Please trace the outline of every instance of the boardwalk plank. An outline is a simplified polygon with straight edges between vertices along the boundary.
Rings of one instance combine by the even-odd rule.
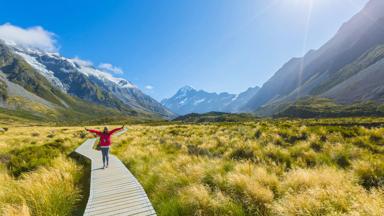
[[[97,139],[88,139],[76,149],[76,152],[90,159],[91,160],[90,193],[86,209],[84,215],[88,216],[109,215],[129,215],[142,216],[157,215],[145,192],[141,185],[133,175],[116,156],[110,154],[110,166],[105,169],[101,168],[102,161],[101,157],[101,153],[92,148],[96,140]],[[117,136],[123,134],[126,130],[116,133]]]
[[[148,202],[149,201],[145,198],[137,198],[133,200],[126,199],[116,200],[111,203],[108,202],[106,203],[95,205],[93,206],[92,204],[89,208],[89,212],[90,212],[96,209],[101,209],[105,208],[105,205],[116,206],[120,205],[124,205],[131,206],[139,204],[147,204]]]

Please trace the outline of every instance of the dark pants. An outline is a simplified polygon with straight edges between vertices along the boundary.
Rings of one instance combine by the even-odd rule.
[[[101,148],[102,156],[103,163],[105,166],[105,162],[106,162],[108,166],[109,162],[109,148]]]

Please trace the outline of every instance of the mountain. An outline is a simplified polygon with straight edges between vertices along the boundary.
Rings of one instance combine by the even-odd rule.
[[[348,104],[371,100],[379,102],[384,102],[384,82],[382,81],[384,77],[384,12],[384,1],[380,0],[370,0],[362,10],[342,26],[333,38],[317,50],[312,50],[301,58],[294,58],[289,61],[266,82],[259,91],[242,109],[246,111],[267,110],[270,112],[285,103],[292,102],[304,97],[320,97],[332,99],[338,103],[346,103]]]
[[[197,90],[189,86],[186,86],[177,91],[175,95],[168,99],[163,99],[161,102],[164,106],[176,113],[180,115],[191,113],[203,113],[211,111],[224,111],[225,107],[230,104],[237,95],[225,93],[218,94],[216,93],[209,93],[205,91],[201,90]]]
[[[239,113],[242,112],[242,107],[249,102],[249,100],[253,98],[253,96],[255,96],[260,89],[261,88],[257,86],[255,87],[251,87],[249,88],[245,91],[237,95],[236,96],[230,104],[228,105],[227,106],[225,110],[229,112],[235,113]]]
[[[198,123],[217,122],[246,122],[253,121],[257,120],[257,117],[253,115],[248,113],[243,113],[237,114],[231,113],[213,112],[209,112],[207,113],[199,114],[195,113],[191,113],[183,116],[179,116],[176,118],[172,120],[177,122],[192,123]]]
[[[251,98],[256,94],[259,89],[259,87],[250,88],[244,92],[238,95],[234,94],[224,93],[211,93],[201,90],[197,90],[189,86],[186,86],[178,90],[176,94],[170,98],[162,100],[161,103],[166,107],[178,114],[183,115],[191,113],[205,113],[214,111],[219,112],[238,112],[240,107],[241,107]]]
[[[171,112],[159,103],[150,97],[144,94],[134,85],[130,82],[121,78],[117,78],[106,72],[95,68],[88,62],[78,59],[65,58],[57,53],[47,52],[36,49],[22,47],[5,41],[0,43],[0,105],[3,109],[26,110],[41,116],[55,113],[63,118],[69,112],[72,117],[82,114],[91,118],[96,115],[107,117],[115,115],[133,116],[158,117],[168,118],[174,115]]]
[[[336,104],[333,100],[324,98],[310,97],[312,98],[302,98],[294,102],[282,105],[284,108],[280,111],[273,115],[276,117],[288,117],[311,118],[319,118],[350,117],[372,116],[375,117],[384,116],[384,105],[375,102],[369,101],[357,103],[349,104]]]

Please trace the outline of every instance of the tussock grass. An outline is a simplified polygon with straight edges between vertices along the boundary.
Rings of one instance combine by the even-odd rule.
[[[84,171],[83,166],[77,163],[67,155],[83,140],[80,134],[81,128],[39,127],[14,127],[10,126],[7,131],[0,135],[0,146],[2,147],[0,151],[0,215],[36,215],[41,216],[64,215],[70,215],[77,214],[82,197],[85,192],[81,190],[80,184],[84,175]]]
[[[157,126],[132,126],[129,131],[115,141],[116,145],[112,149],[138,178],[147,192],[159,215],[384,215],[384,170],[383,139],[384,129],[376,123],[371,127],[370,122],[378,119],[332,119],[310,120],[264,120],[232,124],[222,123],[198,124],[181,124]]]
[[[159,215],[357,215],[384,215],[384,129],[380,123],[383,119],[364,118],[346,119],[270,120],[262,120],[251,122],[195,124],[138,125],[130,126],[128,132],[119,137],[114,137],[112,150],[127,166],[141,182]],[[0,215],[72,215],[78,207],[84,192],[79,185],[84,172],[83,167],[66,156],[89,135],[74,127],[10,127],[0,134]],[[43,160],[34,160],[37,156]]]
[[[16,209],[23,210],[26,215],[70,215],[77,203],[81,199],[80,192],[76,187],[76,181],[78,180],[81,170],[75,163],[66,159],[60,157],[55,160],[53,166],[48,168],[42,167],[37,170],[38,171],[23,174],[20,179],[15,179],[3,173],[0,188],[1,193],[0,200],[4,215],[13,214],[12,212]]]

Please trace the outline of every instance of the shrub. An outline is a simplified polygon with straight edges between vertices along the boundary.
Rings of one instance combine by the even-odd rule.
[[[41,166],[47,165],[55,158],[60,154],[60,149],[53,144],[49,144],[41,146],[32,146],[14,150],[10,152],[11,156],[9,161],[7,165],[10,172],[15,176],[20,176],[22,173],[31,171]]]
[[[359,134],[359,128],[357,127],[348,127],[332,126],[333,127],[328,127],[328,132],[331,133],[339,133],[345,138],[350,138],[357,137]]]
[[[87,133],[84,131],[80,131],[79,136],[82,140],[83,139],[87,136]]]
[[[380,131],[374,131],[369,135],[369,139],[373,144],[377,145],[382,146],[384,145],[383,136],[382,132]]]
[[[200,147],[193,145],[188,145],[187,148],[188,148],[188,152],[190,155],[201,156],[206,156],[210,157],[214,155],[208,150],[203,148],[200,148]]]
[[[259,129],[257,130],[256,131],[254,135],[255,138],[258,139],[261,137],[262,133],[263,132]]]
[[[289,152],[283,150],[277,149],[275,150],[273,150],[266,153],[266,156],[273,161],[280,165],[282,165],[286,168],[291,168],[292,161],[291,161],[292,159],[289,153]]]
[[[254,160],[255,158],[255,156],[252,150],[248,148],[244,147],[239,147],[241,148],[236,149],[230,154],[230,158],[232,159],[239,160]]]
[[[301,157],[301,159],[303,159],[305,163],[305,166],[303,167],[315,167],[318,163],[318,158],[315,152],[313,151],[307,151],[306,153],[305,151]]]
[[[323,145],[317,142],[311,142],[310,147],[316,152],[320,152],[322,149]]]
[[[308,137],[307,133],[298,131],[286,130],[281,130],[279,133],[279,135],[283,138],[285,142],[292,144],[296,143],[298,141],[302,141],[307,139]]]
[[[375,160],[371,161],[360,161],[356,162],[353,166],[354,173],[356,174],[358,178],[359,184],[363,186],[364,188],[369,189],[376,187],[383,187],[384,185],[384,162],[382,161]]]
[[[383,151],[378,148],[378,146],[373,145],[369,143],[369,142],[364,139],[360,138],[359,138],[355,140],[354,140],[353,144],[360,148],[368,149],[370,151],[374,153],[383,153]]]

